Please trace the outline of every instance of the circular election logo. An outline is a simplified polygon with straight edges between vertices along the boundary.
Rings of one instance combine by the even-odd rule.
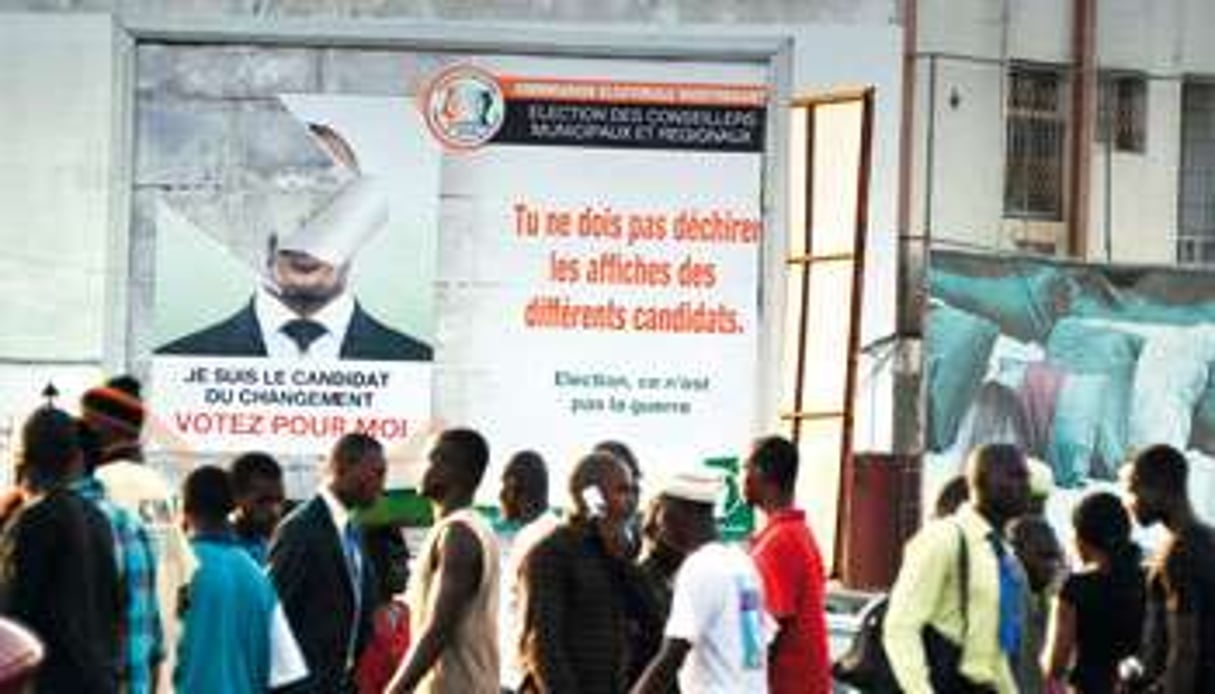
[[[500,85],[492,74],[471,65],[458,65],[442,71],[430,84],[425,96],[424,107],[427,124],[435,137],[448,147],[459,149],[475,148],[490,140],[499,130],[505,118],[505,99]]]

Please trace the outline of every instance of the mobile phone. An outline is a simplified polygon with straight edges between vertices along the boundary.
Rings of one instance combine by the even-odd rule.
[[[588,513],[591,518],[602,517],[606,515],[606,501],[603,494],[597,485],[591,485],[584,488],[580,493]]]

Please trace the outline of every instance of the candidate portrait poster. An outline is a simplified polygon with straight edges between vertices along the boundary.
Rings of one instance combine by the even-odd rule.
[[[365,431],[389,443],[405,439],[430,420],[434,332],[433,284],[440,156],[410,99],[322,94],[281,94],[269,99],[265,116],[226,137],[253,142],[279,140],[277,168],[228,170],[214,185],[166,192],[153,205],[157,239],[153,409],[163,427],[194,451],[236,451],[254,448],[290,453],[314,453],[326,450],[344,432]]]
[[[156,417],[180,439],[198,450],[236,451],[251,447],[320,454],[344,431],[366,430],[393,445],[442,426],[471,426],[486,434],[495,471],[514,450],[535,449],[548,459],[553,480],[562,480],[575,458],[603,439],[624,440],[637,451],[648,473],[741,453],[755,430],[765,155],[769,136],[770,66],[766,63],[384,52],[357,53],[346,70],[342,49],[319,52],[321,92],[264,89],[260,118],[227,117],[224,138],[250,137],[250,150],[272,149],[248,167],[221,160],[195,184],[140,191],[156,241],[152,355]],[[215,354],[218,326],[264,298],[277,280],[267,262],[284,253],[320,256],[348,266],[347,292],[378,324],[428,348],[424,358],[333,352],[301,357],[286,349],[254,355]],[[170,128],[215,126],[206,119],[159,117]],[[273,49],[261,49],[266,61],[286,60]],[[242,108],[248,95],[230,99],[229,110]]]

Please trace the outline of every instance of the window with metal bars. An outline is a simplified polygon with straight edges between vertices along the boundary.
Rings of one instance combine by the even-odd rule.
[[[1015,66],[1010,69],[1007,116],[1006,161],[1004,200],[1005,217],[1062,220],[1064,211],[1064,181],[1065,147],[1067,132],[1066,79],[1058,68],[1034,66]]]
[[[1122,73],[1106,73],[1101,76],[1095,134],[1096,141],[1109,144],[1115,151],[1141,153],[1146,151],[1146,105],[1147,95],[1146,78],[1141,75]]]
[[[1182,120],[1181,165],[1178,206],[1179,226],[1178,232],[1177,259],[1180,264],[1215,264],[1215,82],[1188,81],[1182,86]]]

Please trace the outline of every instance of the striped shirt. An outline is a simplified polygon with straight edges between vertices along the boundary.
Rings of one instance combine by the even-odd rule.
[[[115,545],[114,555],[118,565],[119,578],[123,589],[123,598],[120,641],[120,680],[123,691],[138,694],[152,691],[152,670],[164,657],[164,641],[156,590],[156,561],[150,537],[142,522],[132,513],[112,503],[107,499],[104,485],[94,477],[83,477],[72,483],[72,490],[91,503],[109,520]]]
[[[522,631],[520,653],[525,681],[523,691],[578,692],[585,694],[610,694],[627,690],[630,653],[628,614],[630,596],[636,596],[640,580],[630,563],[610,557],[599,538],[591,528],[566,522],[539,541],[523,561],[520,578],[523,586]]]

